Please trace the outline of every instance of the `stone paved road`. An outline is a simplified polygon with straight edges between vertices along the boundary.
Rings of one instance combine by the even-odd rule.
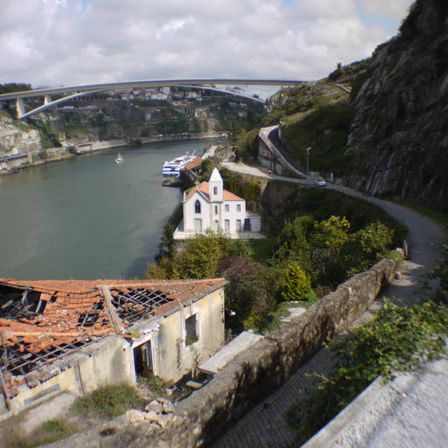
[[[284,415],[288,408],[302,396],[305,388],[312,384],[312,379],[305,376],[306,372],[312,371],[322,373],[329,370],[331,363],[331,354],[326,350],[322,350],[307,363],[301,368],[279,389],[251,411],[214,444],[213,448],[239,448],[246,447],[269,448],[273,447],[284,448],[291,446],[294,440],[294,434],[285,424]]]
[[[305,373],[310,371],[327,372],[331,364],[331,354],[326,350],[321,350],[306,364],[298,370],[283,386],[248,413],[213,444],[213,448],[258,448],[262,447],[271,448],[289,447],[293,442],[293,435],[286,425],[284,414],[291,404],[299,400],[303,394],[304,388],[310,384],[310,379],[306,377]],[[410,251],[412,260],[404,263],[403,270],[403,277],[395,281],[385,289],[383,295],[392,298],[398,303],[412,304],[421,294],[421,277],[433,267],[441,246],[446,240],[448,235],[446,229],[434,222],[410,210],[393,203],[365,196],[355,191],[342,186],[328,185],[328,188],[370,201],[383,208],[409,227],[410,233],[409,239]],[[245,174],[258,175],[265,178],[269,177],[266,172],[257,168],[244,165],[227,163],[226,167]],[[369,319],[380,306],[382,297],[353,325],[355,326]],[[275,179],[295,183],[306,183],[306,181],[278,176],[270,176]]]

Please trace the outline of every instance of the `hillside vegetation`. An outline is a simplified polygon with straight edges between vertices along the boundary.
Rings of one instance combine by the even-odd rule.
[[[310,166],[312,171],[318,171],[324,174],[332,172],[336,175],[342,174],[348,158],[345,151],[353,117],[352,95],[348,92],[353,86],[357,90],[361,81],[364,77],[370,60],[366,59],[343,67],[339,67],[326,78],[317,82],[304,84],[294,88],[282,89],[270,99],[270,112],[262,121],[263,127],[280,123],[282,130],[282,141],[296,160],[305,166],[306,158],[306,148],[311,147]]]

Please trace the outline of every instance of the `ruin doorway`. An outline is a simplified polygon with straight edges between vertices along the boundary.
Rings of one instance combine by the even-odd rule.
[[[133,349],[134,359],[134,367],[136,376],[150,377],[153,373],[153,369],[152,348],[151,339]]]

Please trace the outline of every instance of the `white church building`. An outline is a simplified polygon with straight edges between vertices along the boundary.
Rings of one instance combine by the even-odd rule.
[[[223,181],[219,171],[215,167],[209,180],[201,183],[184,193],[183,202],[183,219],[174,233],[173,238],[179,241],[200,234],[204,234],[211,231],[224,234],[233,239],[254,239],[265,238],[261,233],[261,219],[258,214],[247,211],[245,200],[223,188]]]

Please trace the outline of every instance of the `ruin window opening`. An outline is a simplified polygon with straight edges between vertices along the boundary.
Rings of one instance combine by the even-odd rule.
[[[153,373],[153,367],[152,348],[151,339],[133,349],[134,359],[134,367],[136,376],[150,377]]]
[[[186,319],[185,320],[185,342],[186,346],[192,345],[193,344],[199,340],[198,334],[197,324],[198,324],[197,314],[193,314],[193,315]]]

